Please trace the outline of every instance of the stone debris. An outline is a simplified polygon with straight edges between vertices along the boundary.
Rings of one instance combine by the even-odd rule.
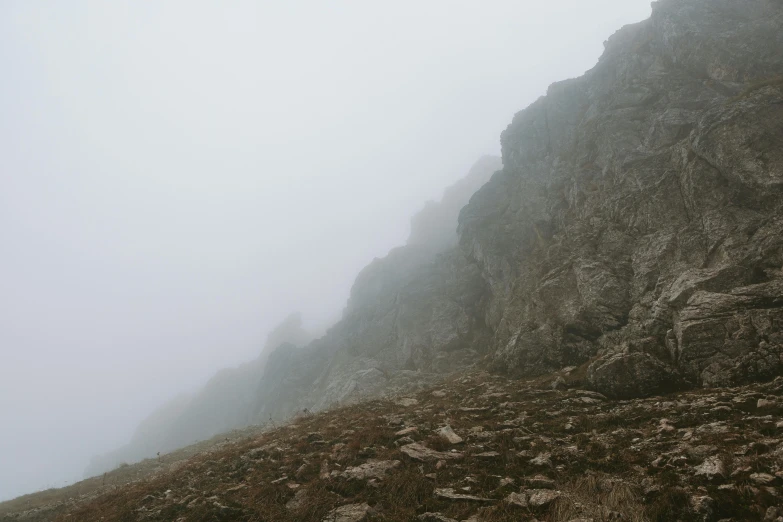
[[[769,507],[783,503],[783,430],[777,427],[778,417],[759,413],[755,405],[758,398],[783,396],[783,378],[765,384],[682,393],[662,398],[624,400],[602,399],[575,389],[549,390],[546,381],[516,381],[477,372],[449,390],[448,397],[459,397],[459,407],[450,408],[426,390],[415,396],[419,404],[401,413],[387,401],[368,402],[359,409],[337,410],[265,433],[236,450],[235,456],[226,449],[180,466],[163,488],[147,491],[130,503],[139,522],[162,520],[168,509],[201,510],[216,519],[252,519],[259,498],[278,498],[279,509],[293,520],[319,502],[332,520],[372,520],[386,517],[388,487],[400,488],[400,474],[406,474],[403,483],[429,496],[428,513],[409,511],[407,520],[447,521],[453,514],[447,510],[463,506],[458,520],[480,520],[491,509],[544,519],[561,496],[573,519],[628,520],[654,509],[659,499],[679,498],[676,520],[722,520],[724,506],[732,506],[738,496],[752,494],[755,503],[745,503],[733,520],[762,520]],[[440,433],[441,427],[460,426],[459,452]],[[610,493],[617,489],[630,504],[606,512]],[[459,411],[460,407],[487,409],[479,413]],[[562,429],[567,419],[573,419],[573,430]],[[613,467],[624,471],[614,476],[604,470]],[[507,397],[498,406],[495,394]],[[427,433],[420,442],[409,438]],[[71,520],[83,520],[77,510]],[[731,411],[715,407],[732,404]]]
[[[515,492],[508,495],[505,500],[508,503],[518,507],[525,508],[529,507],[528,499],[526,494],[522,493]]]
[[[531,465],[543,467],[552,467],[551,454],[547,452],[545,453],[540,453],[529,461]]]
[[[438,435],[451,444],[459,444],[463,442],[463,438],[456,434],[450,426],[446,425],[437,430]]]
[[[487,451],[489,452],[485,452],[479,453],[474,455],[475,458],[487,460],[492,460],[497,458],[500,457],[500,453],[495,451]]]
[[[285,504],[286,509],[290,511],[296,511],[302,508],[307,499],[308,493],[306,489],[298,489],[295,494],[294,497]]]
[[[486,502],[493,502],[492,499],[470,495],[464,494],[456,493],[454,488],[437,488],[435,491],[435,496],[443,499],[485,503]]]
[[[456,520],[445,516],[440,513],[432,513],[428,512],[420,515],[416,519],[423,522],[459,522]]]
[[[378,479],[383,479],[388,472],[400,465],[400,461],[396,460],[386,461],[381,461],[370,459],[365,463],[355,467],[350,467],[343,471],[333,471],[330,476],[364,480],[373,478]]]
[[[533,489],[555,489],[555,481],[546,477],[542,475],[536,475],[533,477],[523,479],[523,482],[526,487]]]
[[[704,460],[703,463],[695,468],[695,476],[703,476],[711,480],[717,477],[723,477],[726,475],[726,471],[724,463],[719,457],[715,456],[716,457],[710,457]]]
[[[412,459],[427,462],[427,461],[450,460],[459,459],[463,458],[463,454],[458,452],[441,452],[429,448],[420,443],[412,443],[401,447],[400,450]]]
[[[333,510],[324,518],[322,522],[362,522],[366,520],[371,511],[371,509],[369,505],[365,503],[359,504],[352,504],[339,507]]]
[[[749,475],[750,480],[751,480],[757,484],[764,486],[770,485],[779,480],[777,477],[767,473],[753,473]]]
[[[525,491],[530,506],[534,508],[541,508],[547,506],[561,496],[561,492],[547,489],[534,489]]]

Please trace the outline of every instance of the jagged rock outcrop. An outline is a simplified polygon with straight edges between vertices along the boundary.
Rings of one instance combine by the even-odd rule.
[[[690,385],[732,384],[777,375],[782,369],[780,282],[783,248],[783,3],[769,0],[670,0],[654,2],[651,19],[626,27],[610,38],[598,65],[581,77],[552,85],[545,96],[517,115],[501,137],[504,169],[477,193],[460,216],[460,245],[480,267],[491,292],[485,319],[494,332],[495,368],[532,373],[581,364],[600,354],[590,370],[593,385],[611,392],[615,381],[641,375],[649,377],[623,387],[622,396],[642,395],[664,388],[653,383],[676,374]]]

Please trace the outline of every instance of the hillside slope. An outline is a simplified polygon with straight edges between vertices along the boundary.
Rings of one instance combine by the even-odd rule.
[[[469,522],[609,520],[654,521],[780,520],[783,478],[783,379],[739,388],[706,390],[622,402],[580,389],[552,389],[550,381],[578,384],[578,378],[565,372],[560,375],[516,380],[484,373],[459,374],[414,395],[391,397],[317,414],[300,415],[291,424],[229,442],[137,482],[49,505],[27,499],[37,509],[8,513],[0,503],[0,521],[120,521],[364,522],[381,521]]]

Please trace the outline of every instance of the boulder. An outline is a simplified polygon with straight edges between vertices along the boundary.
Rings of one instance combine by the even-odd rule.
[[[424,462],[446,460],[462,459],[463,454],[458,452],[440,452],[427,447],[420,443],[411,443],[401,447],[400,451],[412,459]]]
[[[467,502],[490,503],[494,501],[492,499],[465,494],[456,493],[454,488],[437,488],[435,491],[435,496],[442,499]]]
[[[360,480],[373,479],[383,479],[388,472],[400,465],[400,461],[396,460],[391,460],[383,461],[370,459],[367,462],[355,467],[350,467],[341,472],[336,471],[331,474],[333,476]]]
[[[341,506],[329,512],[322,522],[362,522],[366,520],[371,511],[371,509],[369,505],[365,503],[353,504]]]
[[[645,353],[618,353],[605,356],[598,359],[589,366],[587,376],[589,384],[598,391],[609,397],[623,399],[642,397],[665,392],[673,390],[678,384],[678,376],[673,368],[650,355]]]
[[[717,478],[726,476],[726,470],[723,462],[718,456],[706,458],[700,465],[695,468],[695,476],[703,476],[710,480]]]
[[[437,430],[438,435],[449,443],[452,444],[458,444],[463,442],[463,438],[456,434],[450,426],[446,425]]]

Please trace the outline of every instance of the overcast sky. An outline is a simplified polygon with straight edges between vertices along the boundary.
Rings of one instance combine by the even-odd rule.
[[[515,113],[544,93],[549,83],[581,74],[595,63],[608,36],[621,26],[649,16],[649,0],[558,0],[230,1],[49,1],[7,0],[0,2],[0,427],[0,499],[79,479],[90,457],[127,443],[137,422],[166,399],[204,383],[216,369],[254,358],[268,330],[291,311],[300,310],[309,325],[322,325],[338,318],[355,275],[365,264],[405,241],[412,213],[458,178],[483,154],[499,152],[499,135]]]

